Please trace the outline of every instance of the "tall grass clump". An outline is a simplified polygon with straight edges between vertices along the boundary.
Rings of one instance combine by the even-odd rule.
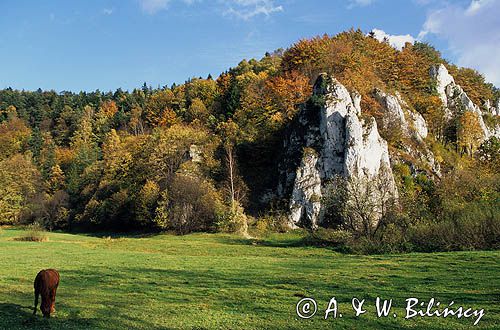
[[[20,241],[41,242],[46,242],[49,240],[48,236],[44,227],[37,223],[34,223],[27,226],[23,236],[16,238],[16,240]]]

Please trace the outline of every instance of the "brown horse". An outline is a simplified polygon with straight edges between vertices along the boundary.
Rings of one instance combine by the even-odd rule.
[[[49,318],[51,313],[55,312],[55,302],[56,292],[59,282],[60,277],[58,272],[53,269],[48,269],[44,270],[41,270],[37,275],[34,282],[35,300],[35,305],[33,314],[36,314],[38,302],[38,295],[40,294],[42,299],[40,308],[42,312],[43,316]]]

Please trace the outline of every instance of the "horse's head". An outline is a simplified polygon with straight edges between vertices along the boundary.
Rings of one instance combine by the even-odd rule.
[[[54,304],[54,303],[48,299],[42,299],[42,303],[40,307],[41,310],[44,317],[49,318],[50,318],[50,314],[55,311]]]

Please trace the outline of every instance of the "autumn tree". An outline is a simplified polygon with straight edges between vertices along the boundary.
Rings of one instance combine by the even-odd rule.
[[[94,111],[90,106],[86,106],[84,110],[84,114],[80,122],[80,126],[71,139],[71,148],[75,154],[69,172],[68,183],[68,187],[71,193],[76,193],[81,179],[81,175],[85,169],[97,160],[99,151],[97,142],[97,138],[93,130],[94,120]]]
[[[465,153],[470,156],[473,154],[482,141],[484,134],[479,123],[478,115],[475,113],[470,111],[466,111],[460,116],[458,125],[457,136],[457,144],[459,149],[461,153]]]
[[[298,71],[308,77],[312,83],[315,78],[321,71],[321,62],[325,59],[327,52],[332,40],[327,34],[323,36],[310,39],[302,39],[284,52],[282,66],[284,71]]]
[[[267,97],[270,105],[266,112],[266,116],[271,120],[281,123],[289,122],[295,117],[298,107],[296,106],[306,101],[306,100],[310,95],[312,88],[307,78],[296,71],[293,71],[282,76],[276,76],[266,81],[265,86],[265,93],[264,97]]]
[[[17,154],[7,159],[0,161],[0,224],[14,224],[18,223],[21,214],[29,205],[30,200],[36,193],[41,191],[41,179],[40,174],[34,165],[30,156],[26,155]]]
[[[175,100],[175,96],[173,92],[169,89],[163,89],[165,90],[160,90],[154,93],[148,97],[144,108],[145,116],[149,124],[154,127],[159,126],[171,126],[175,121],[176,115],[173,109],[172,105]]]
[[[50,173],[49,182],[49,188],[51,192],[54,192],[59,190],[63,190],[65,187],[65,175],[61,168],[58,164],[55,164],[51,169]]]
[[[205,124],[208,122],[209,114],[207,108],[201,99],[198,98],[194,98],[191,102],[191,104],[187,110],[186,117],[187,118],[188,122],[192,122],[197,119],[200,123]]]
[[[24,121],[14,116],[6,121],[0,123],[0,160],[8,158],[19,152],[26,150],[31,134],[31,130]]]
[[[248,224],[242,205],[245,200],[248,189],[242,178],[239,174],[235,148],[240,138],[238,133],[239,131],[238,126],[233,121],[229,120],[219,126],[219,130],[222,137],[222,144],[224,149],[225,155],[227,177],[224,189],[229,196],[230,204],[230,215],[227,226],[233,230],[239,231],[244,235],[248,235]]]
[[[102,147],[104,174],[109,180],[124,178],[128,173],[132,162],[132,154],[126,145],[122,141],[116,130],[112,129],[106,136]]]
[[[207,108],[211,108],[217,96],[217,84],[214,80],[208,79],[192,79],[185,84],[184,95],[186,102],[186,106],[190,107],[195,99],[197,99],[203,103]]]
[[[157,202],[160,196],[160,188],[156,182],[149,180],[147,180],[140,190],[136,199],[136,213],[137,221],[142,227],[146,228],[150,227],[154,224],[154,220],[156,216],[155,212],[157,207]]]
[[[144,134],[145,132],[145,127],[144,122],[142,117],[143,113],[142,108],[138,106],[134,106],[131,110],[129,124],[130,131],[135,135]]]
[[[103,102],[99,108],[97,113],[95,117],[95,130],[98,136],[102,138],[111,128],[113,125],[113,120],[118,111],[118,108],[116,104],[113,100],[108,100]]]

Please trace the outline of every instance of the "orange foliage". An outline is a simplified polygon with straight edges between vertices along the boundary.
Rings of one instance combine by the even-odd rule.
[[[272,112],[271,116],[278,112],[282,114],[279,118],[290,120],[294,117],[298,104],[305,102],[310,95],[312,88],[307,78],[296,71],[292,71],[291,73],[287,73],[283,76],[277,76],[270,79],[265,83],[265,89],[266,93],[265,97],[267,97],[269,102],[273,104],[271,112]]]
[[[158,126],[167,127],[169,127],[173,125],[178,122],[178,121],[177,117],[175,113],[171,108],[167,107],[161,113],[161,114],[158,119]]]
[[[74,160],[75,156],[75,153],[73,149],[62,147],[57,147],[55,150],[55,155],[56,163],[61,165],[62,168],[68,168]]]
[[[117,105],[116,104],[113,100],[106,100],[108,101],[104,101],[101,105],[100,110],[104,115],[106,118],[110,118],[114,116],[117,113],[118,109]]]

